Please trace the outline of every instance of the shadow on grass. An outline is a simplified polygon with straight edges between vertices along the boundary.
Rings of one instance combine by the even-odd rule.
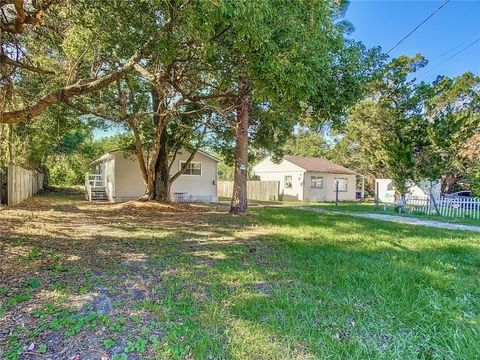
[[[2,280],[10,289],[9,298],[33,275],[41,280],[42,291],[49,291],[60,283],[67,303],[83,293],[108,293],[112,301],[120,300],[126,303],[117,310],[126,312],[136,304],[144,315],[138,328],[157,322],[163,347],[182,357],[191,354],[198,358],[251,358],[262,354],[262,358],[367,358],[472,358],[479,344],[474,325],[479,317],[480,240],[469,233],[418,227],[372,220],[302,212],[288,209],[255,209],[246,217],[231,217],[216,208],[209,209],[121,208],[113,211],[111,205],[84,204],[76,196],[55,198],[49,203],[40,203],[32,218],[7,218],[10,226],[2,227]],[[5,330],[15,327],[18,319],[12,320],[14,312],[23,312],[23,318],[35,324],[30,310],[41,305],[40,294],[6,312]],[[93,339],[78,340],[81,348],[93,345],[102,350],[98,335],[88,333]],[[60,336],[52,344],[52,351],[65,345],[68,340]],[[34,247],[39,256],[28,257]],[[25,344],[32,340],[26,335],[21,336]],[[134,289],[143,293],[135,300]],[[138,335],[139,331],[133,326],[130,332]],[[100,336],[115,336],[107,331]],[[93,296],[85,304],[95,301]]]

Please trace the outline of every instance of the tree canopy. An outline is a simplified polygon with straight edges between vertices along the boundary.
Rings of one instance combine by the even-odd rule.
[[[193,154],[200,147],[206,145],[224,158],[227,164],[235,164],[234,179],[246,181],[249,161],[268,152],[278,156],[285,153],[331,158],[367,175],[393,178],[401,192],[409,179],[445,177],[450,185],[465,177],[478,184],[478,135],[478,77],[468,73],[454,79],[440,78],[432,84],[411,81],[412,74],[428,62],[421,54],[412,58],[401,56],[384,65],[385,57],[378,48],[370,49],[346,36],[354,29],[343,17],[348,2],[309,0],[281,1],[266,0],[252,1],[221,0],[217,2],[177,0],[165,2],[156,0],[134,1],[55,0],[31,1],[16,0],[2,3],[0,109],[0,162],[15,161],[34,168],[52,168],[71,156],[71,180],[79,179],[87,160],[97,154],[91,129],[112,123],[126,130],[120,146],[136,154],[146,185],[146,198],[168,201],[171,183],[181,174],[170,174],[171,164],[180,148],[185,148]],[[326,127],[336,134],[327,140],[321,133]]]
[[[332,150],[330,156],[334,159],[372,178],[392,178],[400,193],[405,193],[408,180],[443,180],[442,192],[452,192],[460,180],[468,180],[474,190],[478,188],[478,134],[480,129],[479,104],[480,78],[468,72],[456,78],[439,77],[433,83],[417,82],[409,77],[427,62],[420,54],[412,58],[402,57],[393,60],[386,67],[382,78],[373,82],[366,98],[350,109],[347,124],[341,138]]]

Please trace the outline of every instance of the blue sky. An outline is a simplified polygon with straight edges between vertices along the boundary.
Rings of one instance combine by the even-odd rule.
[[[455,57],[441,65],[440,64],[461,49],[480,37],[480,1],[474,0],[468,1],[450,0],[440,11],[389,54],[394,57],[404,54],[412,56],[419,52],[431,61],[424,69],[418,71],[418,75],[430,71],[418,79],[425,81],[432,81],[439,75],[456,76],[468,71],[480,75],[480,41]],[[419,0],[405,1],[379,0],[352,0],[346,14],[346,19],[353,23],[355,30],[351,37],[362,42],[368,47],[379,46],[386,52],[411,30],[440,6],[445,1],[423,1]]]

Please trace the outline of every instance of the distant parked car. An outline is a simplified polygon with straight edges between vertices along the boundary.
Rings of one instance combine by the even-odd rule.
[[[465,190],[463,191],[459,191],[454,193],[448,194],[445,195],[446,198],[455,198],[472,197],[472,192],[470,191]]]
[[[444,195],[444,198],[451,203],[453,208],[461,208],[469,210],[475,210],[480,208],[480,203],[476,201],[473,197],[472,192],[467,190],[460,191],[453,193]]]

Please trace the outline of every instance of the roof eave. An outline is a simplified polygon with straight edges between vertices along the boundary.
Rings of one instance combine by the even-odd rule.
[[[123,149],[115,149],[113,150],[108,152],[104,154],[100,157],[96,159],[89,163],[89,165],[92,165],[97,163],[111,158],[115,152],[123,151]],[[198,150],[198,152],[211,159],[217,162],[217,163],[220,162],[220,159],[204,151],[200,150]]]
[[[305,169],[305,171],[310,172],[315,172],[331,174],[344,175],[354,175],[364,177],[366,178],[368,176],[365,176],[359,173],[353,171],[347,172],[343,172],[337,171],[339,172],[334,171],[330,171],[314,169]]]
[[[110,152],[106,153],[100,157],[94,160],[87,165],[93,165],[100,162],[111,159],[113,156],[114,155]]]
[[[199,150],[196,151],[208,157],[217,162],[218,162],[222,161],[218,158],[206,152],[199,149]]]

